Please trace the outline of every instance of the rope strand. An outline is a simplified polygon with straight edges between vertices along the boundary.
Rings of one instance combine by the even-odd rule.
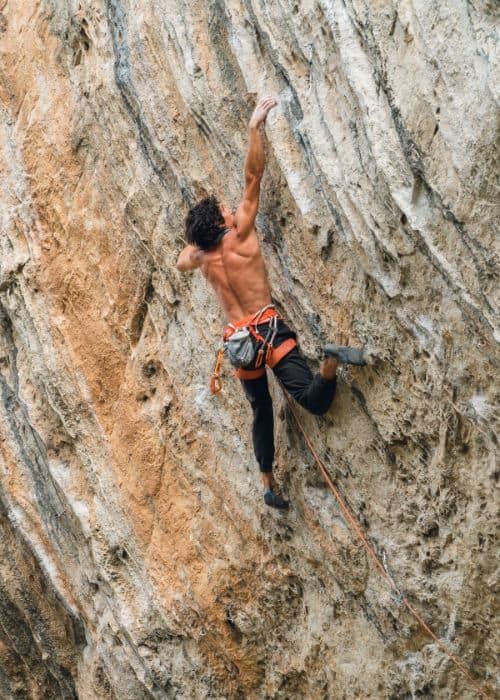
[[[286,391],[282,382],[278,379],[294,417],[310,450],[344,514],[346,520],[351,526],[363,544],[370,557],[388,582],[391,588],[396,595],[398,601],[402,602],[423,628],[481,696],[487,700],[492,700],[474,679],[463,665],[440,639],[435,634],[409,602],[405,595],[401,592],[369,543],[357,521],[348,508],[338,490],[335,486],[322,462],[316,452],[303,426],[290,397]]]

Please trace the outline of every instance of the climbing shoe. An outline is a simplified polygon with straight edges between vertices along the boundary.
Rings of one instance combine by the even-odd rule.
[[[269,506],[280,509],[287,509],[289,506],[289,502],[285,500],[280,496],[276,494],[271,490],[266,490],[264,493],[264,502]]]
[[[367,364],[364,354],[364,348],[357,348],[349,346],[344,346],[333,344],[327,344],[323,346],[323,351],[326,357],[334,357],[344,364],[350,364],[364,366]]]

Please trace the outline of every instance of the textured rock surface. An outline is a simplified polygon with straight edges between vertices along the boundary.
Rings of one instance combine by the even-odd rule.
[[[495,692],[494,586],[496,406],[498,266],[494,251],[496,100],[499,81],[495,25],[499,12],[495,1],[392,0],[208,0],[0,0],[0,697],[5,698],[471,698],[477,696],[405,610],[392,600],[386,584],[343,522],[275,386],[279,477],[294,504],[286,517],[264,509],[249,439],[249,408],[228,372],[223,394],[213,399],[206,390],[223,319],[201,275],[180,276],[173,266],[183,240],[183,219],[189,202],[212,189],[235,205],[241,192],[246,123],[257,94],[278,94],[281,103],[267,123],[268,158],[259,223],[275,295],[300,335],[302,349],[314,365],[319,342],[343,332],[372,349],[372,368],[343,370],[338,398],[326,418],[304,417],[308,430],[373,544],[411,600],[492,696]]]

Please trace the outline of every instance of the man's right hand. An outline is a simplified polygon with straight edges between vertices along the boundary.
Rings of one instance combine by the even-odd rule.
[[[265,123],[268,114],[270,110],[276,106],[278,102],[275,97],[263,97],[258,103],[253,113],[249,123],[249,128],[257,128],[261,124]]]

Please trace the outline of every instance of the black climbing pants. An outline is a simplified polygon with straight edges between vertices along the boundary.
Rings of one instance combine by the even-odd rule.
[[[317,372],[314,376],[296,347],[278,362],[272,370],[292,397],[302,406],[312,414],[323,415],[329,408],[336,392],[336,379],[332,380],[325,379]],[[253,415],[252,436],[255,455],[261,472],[271,472],[274,458],[274,426],[272,401],[268,387],[267,375],[263,376],[257,379],[249,380],[241,380],[246,396],[252,407]],[[281,319],[278,323],[278,333],[274,344],[277,348],[285,339],[297,336]],[[266,332],[266,327],[259,325],[258,330],[261,335]]]

